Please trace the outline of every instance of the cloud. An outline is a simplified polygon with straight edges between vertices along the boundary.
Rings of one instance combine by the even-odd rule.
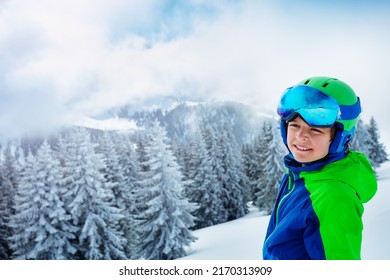
[[[333,75],[349,83],[361,94],[363,103],[373,91],[384,92],[389,65],[388,19],[383,9],[367,14],[354,8],[352,14],[347,8],[337,9],[333,6],[320,7],[305,3],[294,5],[287,1],[207,1],[203,0],[181,1],[136,1],[114,0],[54,1],[44,0],[36,1],[15,0],[0,2],[0,97],[2,101],[0,107],[0,134],[53,127],[85,115],[92,116],[112,107],[152,97],[178,94],[218,100],[236,100],[257,106],[261,110],[273,111],[281,92],[290,85],[312,75]],[[377,107],[367,102],[366,114],[373,114]]]

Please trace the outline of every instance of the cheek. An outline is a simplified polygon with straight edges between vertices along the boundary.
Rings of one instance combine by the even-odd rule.
[[[287,133],[287,144],[290,148],[290,144],[294,137],[293,138],[292,133]]]
[[[328,153],[330,145],[331,144],[330,139],[317,139],[313,141],[313,145],[315,145],[316,146],[318,150],[320,150],[324,153]]]

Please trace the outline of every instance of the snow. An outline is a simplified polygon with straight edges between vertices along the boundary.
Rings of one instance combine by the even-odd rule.
[[[237,259],[244,260],[257,259],[261,258],[262,243],[265,236],[265,232],[268,222],[269,216],[261,216],[260,212],[253,208],[252,208],[249,214],[248,214],[242,218],[229,222],[209,227],[194,231],[194,235],[199,238],[192,247],[191,251],[187,256],[181,259],[193,259],[204,260],[208,259],[221,260]]]
[[[250,212],[242,218],[233,221],[194,231],[194,235],[199,238],[191,247],[189,254],[182,260],[254,260],[262,258],[261,253],[266,230],[268,224],[269,216],[262,216],[258,209],[252,208]],[[365,210],[363,218],[364,225],[362,251],[362,259],[367,260],[390,260],[390,242],[387,241],[390,235],[390,162],[385,162],[381,167],[377,169],[378,181],[378,191],[372,200],[365,204]]]
[[[115,117],[101,120],[88,117],[82,117],[72,122],[75,125],[77,125],[93,129],[110,130],[116,130],[120,131],[129,130],[136,130],[139,128],[138,127],[134,121],[129,121],[131,120]]]

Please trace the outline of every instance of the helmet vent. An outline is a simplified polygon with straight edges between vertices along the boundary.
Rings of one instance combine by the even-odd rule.
[[[307,85],[310,81],[310,79],[309,79],[305,81],[304,84]]]
[[[329,83],[327,82],[323,84],[322,87],[324,87],[324,88],[328,86]]]

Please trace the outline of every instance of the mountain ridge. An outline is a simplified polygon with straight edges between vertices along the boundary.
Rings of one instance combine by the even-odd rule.
[[[106,123],[118,124],[117,129],[121,127],[119,123],[126,129],[136,130],[137,129],[147,129],[156,121],[165,127],[170,138],[182,141],[191,141],[200,128],[206,125],[221,126],[225,123],[231,124],[237,143],[241,145],[250,142],[260,131],[260,127],[264,121],[272,119],[273,117],[257,110],[250,106],[242,103],[230,101],[222,101],[206,102],[169,98],[168,100],[164,99],[164,102],[149,102],[147,107],[140,107],[136,110],[134,105],[127,105],[112,109],[95,118],[96,125],[100,123],[102,129],[109,129]],[[92,127],[98,129],[100,127]]]

